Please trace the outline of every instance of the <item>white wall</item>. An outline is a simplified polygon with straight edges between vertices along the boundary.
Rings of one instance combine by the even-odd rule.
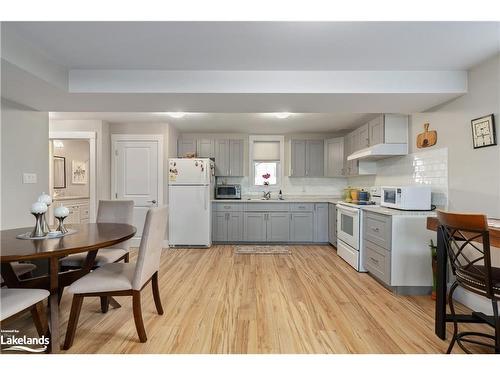
[[[19,104],[2,99],[1,106],[1,229],[7,229],[19,227],[28,227],[34,225],[34,220],[30,212],[31,205],[41,192],[49,192],[49,151],[48,134],[49,130],[48,113],[35,111]],[[37,173],[37,184],[23,184],[23,173]]]

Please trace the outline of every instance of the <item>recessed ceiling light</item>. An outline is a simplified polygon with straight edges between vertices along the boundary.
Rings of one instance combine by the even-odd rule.
[[[289,117],[290,117],[291,113],[287,112],[278,112],[273,115],[279,119],[285,119]]]
[[[173,118],[180,119],[178,118],[182,118],[187,114],[184,112],[167,112],[167,115]]]

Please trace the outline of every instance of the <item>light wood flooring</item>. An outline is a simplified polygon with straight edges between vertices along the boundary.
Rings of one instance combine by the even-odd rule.
[[[122,306],[102,315],[98,298],[85,298],[74,343],[68,353],[444,353],[450,340],[442,341],[434,335],[433,302],[429,296],[409,297],[394,295],[379,284],[367,274],[357,273],[336,255],[335,248],[328,246],[291,246],[292,255],[235,255],[233,246],[225,245],[204,249],[187,249],[165,250],[160,268],[160,289],[165,312],[163,316],[156,315],[150,286],[143,291],[143,313],[148,340],[145,344],[138,341],[132,314],[131,298],[117,297]],[[72,296],[66,293],[61,304],[61,330],[65,334]],[[35,332],[28,316],[10,324],[19,328],[24,332]],[[454,352],[461,353],[457,346]],[[467,310],[460,306],[459,311]],[[451,336],[451,323],[448,328]]]

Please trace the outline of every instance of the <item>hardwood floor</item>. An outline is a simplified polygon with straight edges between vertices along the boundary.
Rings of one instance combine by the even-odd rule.
[[[166,250],[163,255],[160,273],[160,286],[164,315],[157,315],[150,287],[143,294],[143,312],[148,341],[143,344],[139,342],[134,325],[130,298],[116,297],[123,307],[116,309],[110,308],[106,314],[101,313],[99,299],[87,298],[84,303],[74,343],[68,353],[444,353],[449,341],[442,341],[434,335],[433,303],[429,296],[413,297],[395,296],[366,274],[357,273],[336,255],[335,249],[329,246],[291,246],[292,255],[235,255],[231,245],[223,245],[207,249],[190,249]],[[66,330],[72,295],[65,293],[61,305],[62,335]],[[14,324],[23,332],[36,332],[28,315]],[[457,346],[454,351],[461,353]]]

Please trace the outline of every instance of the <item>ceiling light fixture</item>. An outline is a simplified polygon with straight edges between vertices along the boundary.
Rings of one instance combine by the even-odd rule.
[[[287,112],[278,112],[274,114],[276,118],[281,119],[285,119],[289,117],[290,117],[291,113]]]
[[[167,112],[167,115],[173,118],[180,119],[178,118],[182,118],[187,114],[184,112]]]

